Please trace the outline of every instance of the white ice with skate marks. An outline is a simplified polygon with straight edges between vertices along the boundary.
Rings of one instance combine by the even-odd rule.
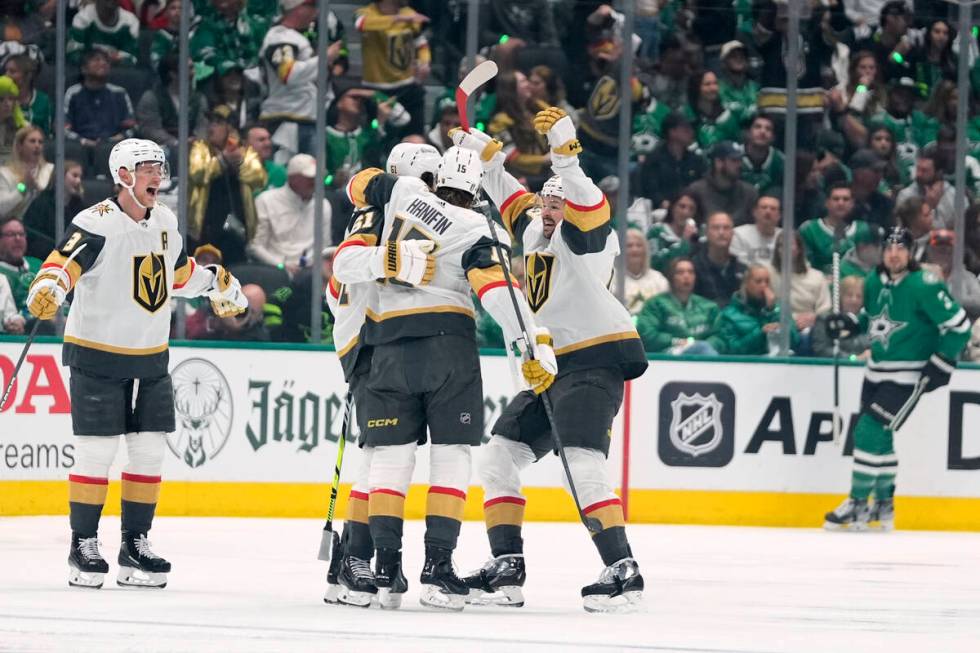
[[[7,651],[419,651],[655,651],[763,653],[895,651],[959,653],[980,651],[980,534],[912,532],[881,534],[834,534],[818,530],[675,526],[630,526],[630,538],[646,582],[645,612],[628,615],[589,615],[582,610],[579,588],[597,578],[601,566],[581,524],[530,523],[525,530],[528,576],[525,608],[470,607],[459,613],[434,612],[418,606],[422,522],[406,523],[405,561],[410,590],[398,612],[324,605],[326,564],[315,560],[322,522],[311,520],[159,518],[151,534],[155,550],[174,563],[166,590],[116,588],[119,519],[105,517],[102,526],[103,553],[111,567],[102,591],[67,588],[67,517],[0,518],[0,650]],[[480,566],[489,554],[482,524],[466,522],[456,559],[463,572]]]

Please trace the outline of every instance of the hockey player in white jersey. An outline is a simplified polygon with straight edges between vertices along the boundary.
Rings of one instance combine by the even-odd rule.
[[[453,147],[443,155],[436,177],[436,192],[430,192],[421,180],[384,174],[376,168],[360,172],[349,181],[348,193],[355,206],[384,206],[383,222],[365,216],[338,249],[333,266],[337,278],[343,285],[379,280],[377,310],[368,309],[362,337],[373,349],[371,368],[361,406],[365,445],[374,447],[369,474],[368,520],[376,551],[375,579],[382,607],[396,607],[407,587],[402,571],[401,550],[405,498],[411,479],[420,432],[427,428],[431,441],[429,486],[426,509],[425,560],[421,577],[423,606],[462,610],[468,589],[453,571],[452,554],[457,542],[470,475],[470,448],[479,444],[483,433],[483,396],[471,292],[475,292],[486,310],[500,323],[507,341],[517,341],[520,330],[507,284],[517,285],[500,264],[495,242],[484,217],[469,208],[480,189],[483,168],[476,153]],[[534,390],[541,392],[552,383],[557,366],[546,333],[540,333],[534,357],[523,362],[524,377]],[[519,303],[526,325],[535,324],[523,297]],[[501,231],[506,250],[510,242]]]
[[[316,115],[318,55],[311,46],[310,41],[301,31],[307,29],[317,16],[317,4],[308,0],[279,0],[281,15],[279,21],[265,33],[259,52],[264,80],[269,90],[262,103],[260,119],[268,125],[274,143],[281,149],[275,158],[284,164],[296,153],[313,153]],[[338,40],[329,47],[326,54],[331,62],[338,56],[343,43]],[[327,89],[328,96],[322,99],[328,102],[333,97],[331,91]],[[337,18],[331,14],[331,22]]]
[[[99,552],[98,526],[108,487],[108,472],[124,435],[129,457],[122,473],[122,543],[118,559],[120,586],[164,587],[171,564],[153,552],[147,539],[159,494],[167,433],[176,430],[173,389],[168,369],[168,345],[171,296],[208,296],[218,316],[236,315],[248,307],[237,280],[220,266],[199,266],[184,252],[175,214],[163,204],[157,204],[157,192],[168,174],[163,150],[151,140],[127,139],[115,145],[108,158],[113,181],[124,188],[115,198],[106,199],[76,215],[59,244],[46,259],[31,286],[27,301],[30,312],[39,319],[53,319],[69,292],[75,290],[64,333],[63,364],[70,367],[71,416],[75,436],[76,463],[69,475],[71,541],[69,585],[99,589],[109,566]]]
[[[646,355],[628,312],[607,288],[620,247],[610,224],[610,210],[602,192],[581,170],[577,156],[581,149],[573,123],[561,109],[553,107],[537,113],[534,127],[549,139],[554,173],[542,188],[540,202],[504,170],[501,143],[478,131],[452,133],[455,143],[479,153],[486,166],[484,189],[500,210],[507,231],[524,245],[527,299],[538,323],[552,332],[560,373],[549,393],[556,422],[584,514],[600,521],[602,530],[592,536],[605,567],[597,582],[582,588],[585,610],[598,612],[629,610],[640,601],[644,583],[626,537],[623,511],[606,469],[612,422],[622,403],[624,381],[639,377],[647,367]],[[484,449],[478,467],[485,491],[485,518],[493,557],[482,569],[465,579],[471,589],[470,602],[523,605],[522,587],[526,576],[521,531],[525,502],[521,492],[520,471],[553,450],[551,427],[539,395],[525,391],[510,402],[492,429],[494,435]]]
[[[361,441],[361,465],[348,497],[347,511],[342,538],[335,545],[328,574],[328,587],[325,602],[367,607],[378,591],[369,565],[374,549],[368,524],[368,474],[373,447],[365,446]],[[360,404],[359,397],[371,367],[371,347],[363,342],[362,331],[367,311],[377,311],[377,284],[375,280],[345,285],[332,276],[328,284],[327,301],[334,318],[333,336],[345,378],[353,395],[355,407]],[[442,157],[433,146],[425,144],[401,143],[393,148],[386,162],[386,171],[391,175],[421,178],[430,189],[434,189],[435,175]],[[350,230],[366,220],[384,222],[383,208],[369,206],[355,210],[345,236],[350,236]],[[361,433],[366,433],[366,424],[362,422],[358,426]],[[373,214],[368,218],[362,217],[368,213]],[[424,430],[418,434],[424,438]]]

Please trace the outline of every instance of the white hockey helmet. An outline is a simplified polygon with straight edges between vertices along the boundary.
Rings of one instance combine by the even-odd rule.
[[[554,175],[547,180],[543,185],[539,195],[542,197],[554,197],[564,200],[565,196],[561,176]]]
[[[434,146],[427,144],[405,143],[399,143],[391,151],[387,159],[385,168],[388,173],[400,176],[407,176],[422,178],[423,174],[428,173],[435,178],[441,159],[439,152]]]
[[[161,164],[163,180],[169,179],[169,172],[164,151],[158,144],[150,140],[132,138],[120,141],[112,149],[109,156],[109,167],[112,178],[115,183],[125,186],[119,176],[119,168],[125,168],[135,175],[136,167],[139,163],[150,162],[156,162]]]
[[[448,149],[442,156],[436,177],[436,188],[446,187],[461,190],[475,197],[479,191],[483,175],[483,165],[478,154],[475,151],[454,146]]]

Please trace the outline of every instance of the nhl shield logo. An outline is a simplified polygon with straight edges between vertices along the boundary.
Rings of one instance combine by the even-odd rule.
[[[671,403],[672,417],[670,428],[671,443],[679,450],[695,457],[711,452],[719,446],[723,435],[721,419],[722,405],[713,393],[706,396],[697,393],[690,396],[682,393]]]
[[[535,253],[526,256],[525,261],[526,279],[525,283],[527,300],[532,311],[537,312],[549,298],[555,258],[552,254]]]
[[[664,463],[671,466],[716,467],[726,466],[734,457],[735,396],[730,386],[722,383],[684,382],[669,382],[661,390],[659,400],[659,420],[658,455]]]
[[[134,256],[133,261],[133,297],[137,304],[149,312],[154,313],[167,304],[169,293],[165,259],[163,254],[151,253],[145,256]]]
[[[233,420],[233,402],[230,387],[223,373],[212,362],[199,358],[190,358],[177,365],[171,372],[177,421],[177,430],[167,435],[168,446],[172,453],[191,468],[199,467],[219,454],[230,436]]]

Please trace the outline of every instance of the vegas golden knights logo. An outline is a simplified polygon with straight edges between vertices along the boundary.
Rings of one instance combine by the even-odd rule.
[[[526,292],[528,303],[533,312],[537,312],[549,298],[555,256],[548,254],[536,253],[526,256],[525,260],[526,274]]]
[[[151,254],[144,256],[134,256],[133,261],[133,299],[142,307],[151,313],[154,313],[166,304],[168,299],[168,286],[165,260],[163,254]]]
[[[388,40],[389,62],[392,66],[400,70],[407,70],[411,64],[414,48],[414,36],[409,32],[403,32],[398,34],[389,36]]]
[[[612,78],[608,76],[603,76],[598,82],[593,90],[589,100],[589,112],[598,120],[607,120],[613,118],[618,113],[620,101],[618,87],[618,83]]]

